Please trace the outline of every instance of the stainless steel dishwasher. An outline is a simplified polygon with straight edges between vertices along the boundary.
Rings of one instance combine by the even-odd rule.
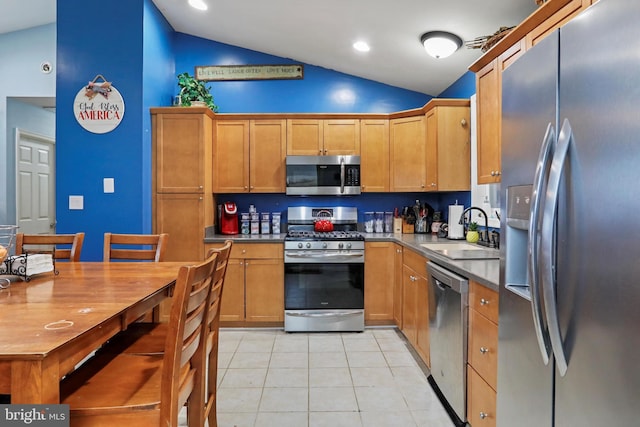
[[[432,262],[428,262],[427,267],[429,286],[429,323],[431,374],[429,381],[457,425],[463,425],[466,421],[466,374],[467,352],[468,280],[463,277]]]

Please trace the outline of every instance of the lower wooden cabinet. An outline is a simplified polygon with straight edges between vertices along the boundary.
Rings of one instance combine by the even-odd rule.
[[[426,264],[428,260],[424,257],[410,250],[403,250],[403,278],[402,282],[403,288],[402,331],[427,366],[430,366],[429,327],[429,316],[428,283],[426,276]]]
[[[222,297],[220,318],[221,322],[282,324],[284,320],[284,278],[283,245],[279,243],[233,243],[226,274]],[[214,248],[216,244],[208,244],[205,249]]]
[[[497,394],[470,365],[467,365],[467,416],[469,424],[473,427],[496,427],[496,404]]]
[[[394,316],[394,292],[395,270],[394,258],[396,244],[392,242],[365,242],[365,290],[364,294],[365,322],[368,324],[392,324]]]
[[[395,325],[402,330],[403,318],[402,314],[403,304],[403,294],[402,290],[403,282],[403,249],[401,245],[395,243],[394,248],[394,282],[393,286],[394,290],[393,314]]]
[[[469,286],[469,326],[468,349],[467,388],[467,409],[469,422],[472,427],[492,427],[496,425],[497,366],[498,338],[498,293],[471,280]]]

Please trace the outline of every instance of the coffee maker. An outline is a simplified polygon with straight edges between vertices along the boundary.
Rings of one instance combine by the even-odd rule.
[[[232,202],[225,202],[222,207],[222,211],[220,217],[220,230],[222,234],[238,234],[238,213],[236,204]]]

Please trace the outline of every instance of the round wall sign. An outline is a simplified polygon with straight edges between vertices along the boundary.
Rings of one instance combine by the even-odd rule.
[[[120,123],[124,116],[125,107],[123,97],[111,83],[106,81],[100,82],[96,82],[97,78],[81,89],[77,94],[74,101],[74,114],[78,122],[83,128],[92,133],[101,134],[109,132],[116,128]]]

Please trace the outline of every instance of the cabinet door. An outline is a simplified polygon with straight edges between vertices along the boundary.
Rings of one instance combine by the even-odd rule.
[[[205,201],[205,196],[212,199],[212,195],[194,194],[178,194],[169,193],[156,195],[155,218],[156,223],[154,227],[155,233],[169,233],[169,243],[166,250],[165,261],[183,261],[193,263],[204,259],[205,203],[213,204],[212,200]]]
[[[389,192],[389,121],[384,119],[378,120],[363,120],[360,121],[361,135],[360,151],[361,159],[361,188],[363,192]]]
[[[323,120],[323,155],[360,155],[360,119],[336,119],[332,120]]]
[[[394,299],[394,320],[398,328],[403,329],[403,318],[402,314],[403,308],[403,249],[401,245],[395,244],[394,247]]]
[[[243,193],[249,191],[249,120],[228,121],[220,120],[216,122],[216,131],[215,146],[213,160],[213,187],[215,193]]]
[[[428,111],[425,118],[426,122],[426,160],[425,164],[426,170],[426,191],[436,191],[439,189],[438,184],[438,158],[440,154],[438,151],[438,136],[439,132],[438,117],[438,108],[437,107]]]
[[[417,338],[417,321],[416,317],[417,303],[417,288],[416,283],[418,279],[415,271],[404,264],[403,269],[403,324],[402,331],[412,345],[416,348]]]
[[[365,321],[387,321],[384,323],[390,323],[393,318],[393,299],[395,268],[393,263],[395,250],[395,244],[388,242],[367,242],[365,245],[365,290],[364,295]]]
[[[429,329],[429,298],[428,281],[424,276],[418,275],[418,278],[416,282],[416,293],[417,297],[416,302],[416,334],[417,350],[426,365],[430,367],[430,352]]]
[[[587,7],[591,5],[592,1],[590,0],[562,0],[566,4],[555,13],[531,31],[526,36],[526,45],[528,49],[535,45],[545,38],[548,35],[565,24]]]
[[[286,145],[286,120],[251,120],[250,127],[250,155],[249,159],[250,167],[250,174],[249,183],[251,192],[274,193],[285,193],[285,167]]]
[[[284,318],[284,265],[282,259],[247,259],[245,262],[246,322],[283,322]]]
[[[468,355],[468,362],[484,379],[494,390],[497,389],[497,363],[498,341],[498,326],[474,310],[470,308],[469,313],[469,332]]]
[[[240,259],[230,258],[228,261],[223,290],[220,310],[220,321],[244,321],[245,317],[245,264],[244,259]]]
[[[471,366],[467,366],[467,415],[469,424],[474,427],[496,427],[496,393],[478,374]]]
[[[500,165],[501,105],[500,71],[498,67],[498,60],[497,58],[479,71],[476,77],[477,107],[477,174],[478,184],[500,182]]]
[[[322,145],[324,130],[322,120],[312,119],[287,119],[287,155],[318,155],[323,154]]]
[[[424,191],[426,179],[426,170],[425,166],[426,154],[425,123],[425,117],[421,116],[396,119],[390,120],[390,191],[407,192]]]
[[[437,188],[441,191],[470,191],[470,108],[466,106],[443,106],[437,108],[437,133],[436,137],[437,151]]]
[[[155,153],[154,163],[155,173],[155,191],[165,193],[204,193],[205,178],[210,175],[206,168],[207,154],[210,155],[210,149],[206,145],[211,143],[212,121],[206,114],[179,114],[164,113],[160,114],[153,114],[153,137]]]

